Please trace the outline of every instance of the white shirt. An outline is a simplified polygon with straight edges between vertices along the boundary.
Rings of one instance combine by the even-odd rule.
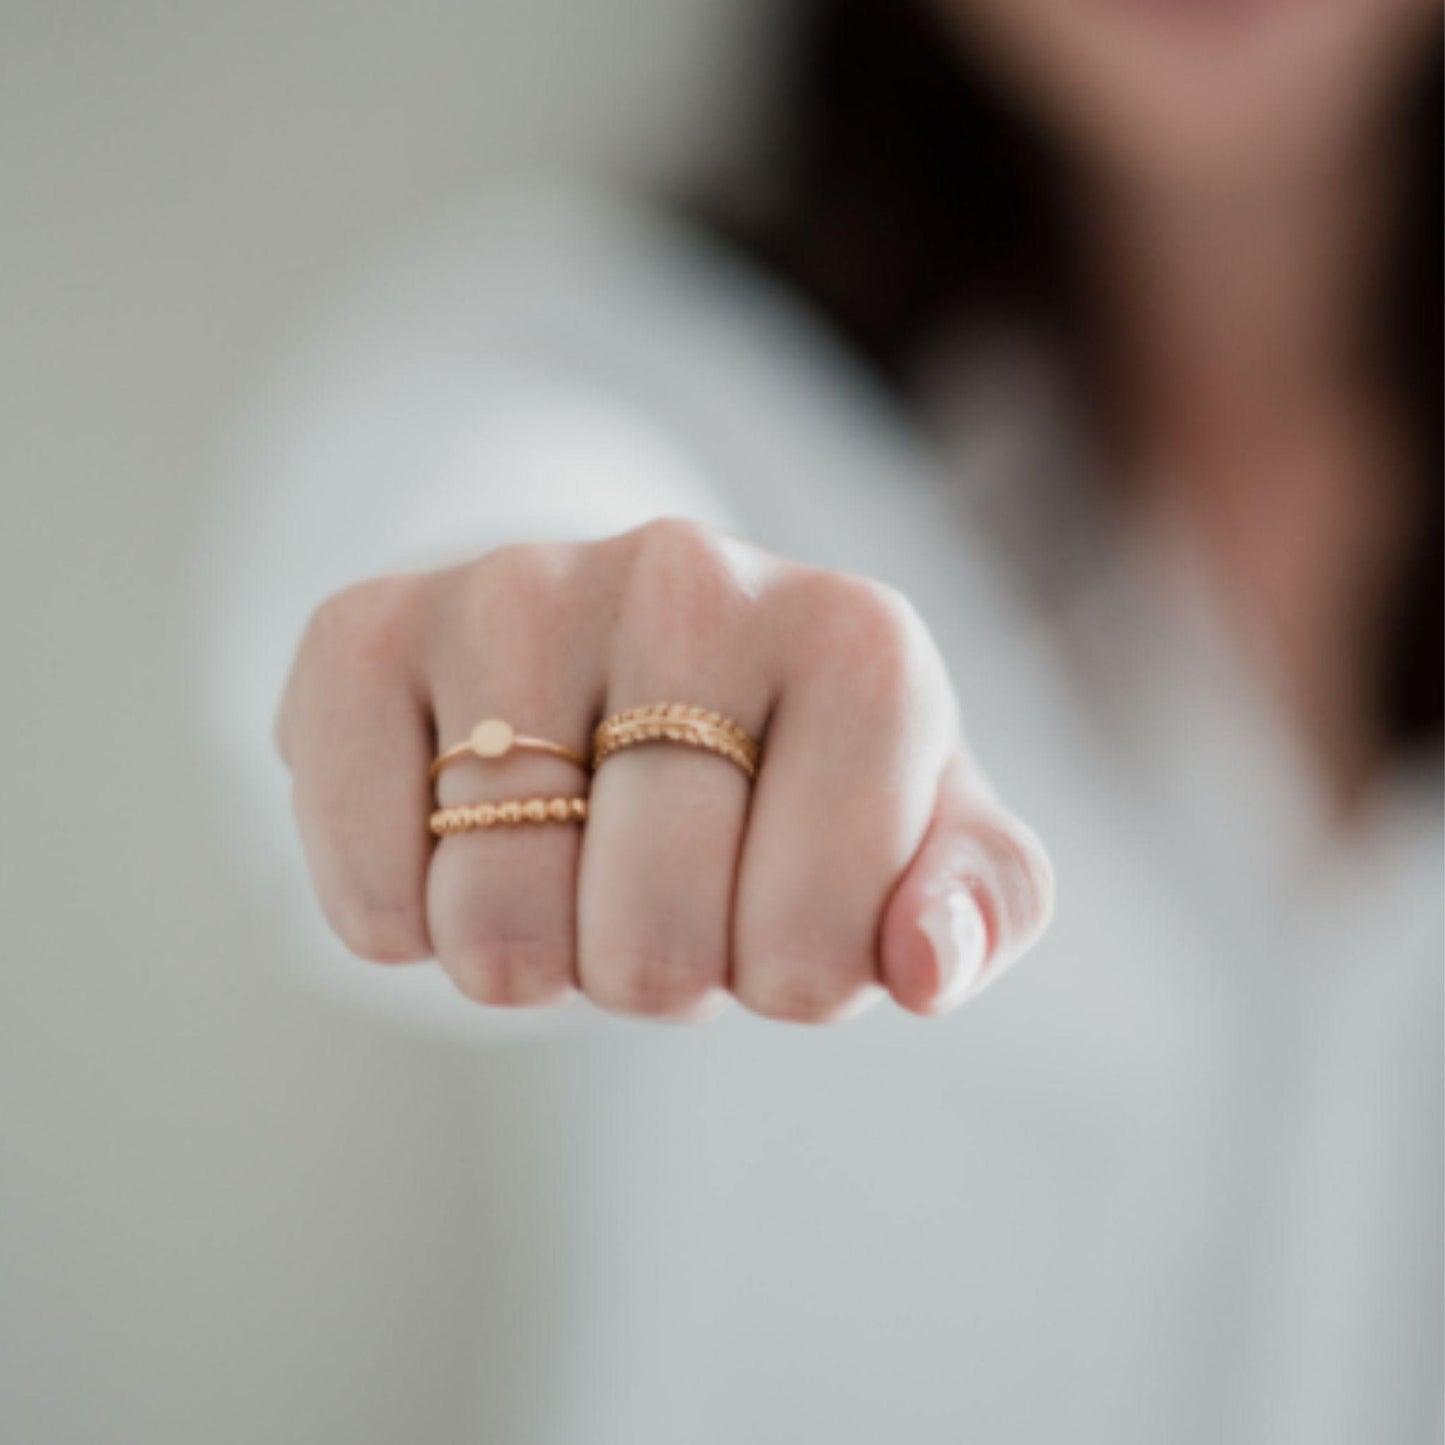
[[[612,1445],[829,1442],[1337,1445],[1441,1438],[1441,828],[1436,778],[1385,790],[1370,826],[1349,845],[1331,841],[1306,774],[1185,571],[1120,542],[1047,601],[991,540],[981,459],[941,457],[856,373],[833,339],[766,283],[678,226],[604,201],[550,198],[481,209],[358,282],[244,422],[213,556],[208,707],[242,855],[298,929],[308,963],[341,993],[471,1047],[505,1038],[574,1054],[567,1104],[542,1137],[500,1126],[482,1167],[538,1173],[544,1246],[556,1263],[524,1435],[477,1400],[477,1438]],[[951,1020],[922,1022],[886,1006],[841,1029],[812,1031],[732,1014],[700,1031],[625,1023],[580,1006],[549,1015],[487,1014],[457,997],[433,965],[384,970],[346,959],[325,934],[304,885],[269,722],[308,608],[356,577],[469,556],[501,541],[603,535],[668,512],[738,528],[775,553],[884,578],[913,597],[950,664],[970,737],[1008,799],[1046,838],[1060,878],[1057,922],[1044,944],[995,989]],[[476,1309],[505,1331],[505,1304],[484,1290]]]

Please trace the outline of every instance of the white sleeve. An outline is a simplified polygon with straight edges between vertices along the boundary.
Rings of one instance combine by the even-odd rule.
[[[197,636],[204,730],[217,766],[218,797],[237,862],[279,925],[278,943],[321,983],[398,1018],[465,1034],[534,1033],[568,1014],[482,1010],[460,998],[434,964],[389,968],[356,962],[330,934],[311,895],[289,811],[287,779],[272,749],[272,720],[296,642],[312,609],[331,592],[371,574],[448,564],[508,541],[600,537],[664,514],[690,515],[735,529],[737,523],[699,458],[633,390],[602,340],[639,301],[617,260],[630,243],[618,215],[551,202],[470,216],[348,284],[309,339],[291,347],[280,372],[232,425],[213,526],[198,580]]]

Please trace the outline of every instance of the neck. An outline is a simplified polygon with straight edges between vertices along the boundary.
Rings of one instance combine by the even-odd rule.
[[[1216,576],[1240,634],[1339,797],[1354,796],[1379,758],[1371,669],[1379,647],[1389,576],[1407,532],[1399,435],[1373,360],[1369,331],[1393,215],[1386,169],[1360,167],[1357,175],[1254,199],[1103,196],[1094,210],[1095,289],[1109,310],[1108,357],[1128,404],[1120,439],[1136,497],[1144,509],[1185,523]]]
[[[1110,340],[1126,394],[1137,400],[1125,426],[1145,446],[1154,433],[1167,435],[1171,452],[1183,441],[1191,452],[1276,430],[1289,419],[1373,390],[1368,327],[1375,311],[1375,285],[1391,230],[1394,188],[1384,167],[1359,167],[1357,174],[1324,178],[1267,195],[1164,197],[1106,193],[1094,207],[1094,273],[1113,322]]]

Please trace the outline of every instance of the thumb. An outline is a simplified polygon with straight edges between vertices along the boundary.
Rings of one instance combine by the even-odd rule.
[[[931,827],[888,902],[881,931],[882,977],[899,1006],[928,1017],[944,1013],[978,994],[1034,943],[1046,928],[1053,906],[1053,867],[1033,830],[1006,810],[960,745],[942,776]]]

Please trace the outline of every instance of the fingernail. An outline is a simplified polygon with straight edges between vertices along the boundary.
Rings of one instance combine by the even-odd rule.
[[[953,885],[941,891],[929,902],[920,919],[920,925],[933,951],[939,975],[938,1007],[948,1007],[963,1001],[982,978],[987,955],[987,929],[984,916],[967,886]]]

